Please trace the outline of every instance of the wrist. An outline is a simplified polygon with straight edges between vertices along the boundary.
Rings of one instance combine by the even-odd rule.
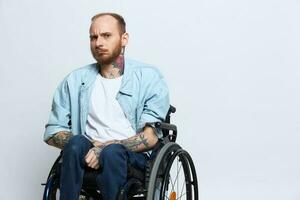
[[[113,144],[121,144],[121,140],[113,140]]]

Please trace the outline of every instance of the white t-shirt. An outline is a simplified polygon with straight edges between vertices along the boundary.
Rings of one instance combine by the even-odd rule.
[[[126,139],[136,134],[127,118],[126,117],[116,98],[116,96],[121,86],[122,76],[118,77],[114,79],[108,79],[103,77],[99,74],[96,79],[94,87],[92,93],[89,107],[89,111],[87,119],[86,129],[86,133],[88,137],[101,142],[104,142],[115,139],[119,140]]]

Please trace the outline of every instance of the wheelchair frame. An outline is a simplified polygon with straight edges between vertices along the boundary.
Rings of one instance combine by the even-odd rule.
[[[176,108],[171,105],[164,122],[156,122],[154,126],[161,129],[163,133],[163,139],[160,139],[153,151],[157,153],[155,159],[149,161],[148,165],[145,172],[142,172],[130,166],[128,167],[130,171],[129,173],[131,178],[128,181],[125,187],[120,191],[118,200],[125,200],[123,199],[135,200],[144,199],[142,200],[167,199],[173,200],[178,199],[175,192],[171,193],[169,199],[165,194],[169,187],[169,183],[173,181],[170,174],[171,167],[175,160],[181,162],[184,173],[185,183],[182,187],[185,186],[186,190],[186,200],[198,200],[198,184],[196,172],[191,156],[176,143],[175,143],[177,136],[177,127],[170,123],[170,114],[176,112]],[[46,183],[41,185],[45,185],[43,200],[56,200],[56,193],[59,188],[59,178],[62,152],[55,161],[49,173]],[[90,181],[96,176],[87,173],[84,178],[81,191],[81,195],[85,197],[86,200],[91,200],[102,199],[100,194],[94,181]],[[175,180],[178,178],[178,173]]]

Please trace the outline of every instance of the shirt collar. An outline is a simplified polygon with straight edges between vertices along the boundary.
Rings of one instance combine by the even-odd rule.
[[[131,96],[133,95],[133,83],[132,78],[133,68],[132,64],[129,60],[125,58],[125,62],[124,73],[121,86],[120,88],[120,92],[128,95]]]
[[[134,66],[130,60],[125,58],[125,63],[124,72],[120,89],[119,91],[124,94],[131,96],[133,95],[133,86],[132,75]],[[83,76],[82,82],[81,84],[85,86],[87,88],[91,86],[94,83],[99,72],[99,69],[96,62],[91,66],[91,70],[88,71],[87,74]]]

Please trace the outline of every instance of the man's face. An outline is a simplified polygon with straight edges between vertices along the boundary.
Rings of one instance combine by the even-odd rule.
[[[122,51],[122,48],[126,45],[128,41],[128,37],[127,32],[121,35],[118,22],[116,19],[109,15],[105,15],[98,18],[93,21],[90,28],[90,46],[93,57],[96,59],[98,63],[106,65],[106,64],[110,64],[119,56]]]

